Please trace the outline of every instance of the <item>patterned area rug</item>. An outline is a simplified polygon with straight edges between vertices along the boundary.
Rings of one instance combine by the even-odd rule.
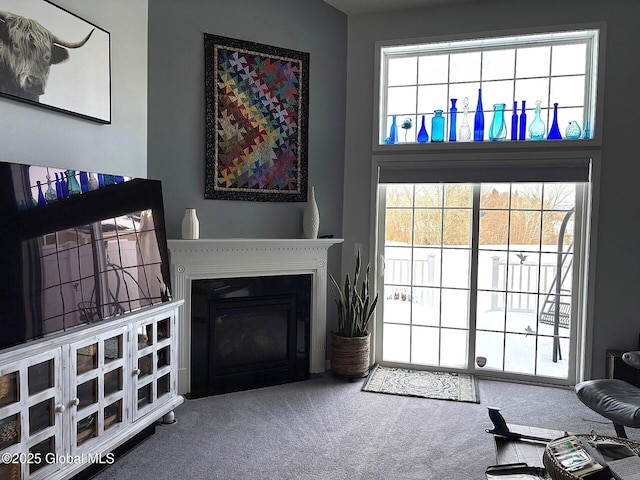
[[[385,367],[379,365],[375,365],[361,390],[372,392],[437,399],[450,400],[475,403],[480,403],[476,379],[474,375],[443,372],[437,372]]]

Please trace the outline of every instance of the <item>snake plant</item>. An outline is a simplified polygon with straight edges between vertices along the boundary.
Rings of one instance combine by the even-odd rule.
[[[338,327],[337,334],[344,337],[365,337],[368,333],[368,324],[374,312],[378,299],[377,292],[372,300],[369,291],[369,281],[370,265],[367,265],[364,277],[359,288],[358,287],[361,263],[360,250],[356,255],[356,263],[352,283],[348,273],[345,277],[344,285],[340,286],[333,276],[329,274],[330,279],[337,294],[336,302],[338,311]]]

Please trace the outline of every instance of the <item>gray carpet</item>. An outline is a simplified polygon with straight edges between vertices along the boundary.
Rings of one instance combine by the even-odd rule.
[[[500,407],[508,423],[567,430],[577,433],[595,430],[601,434],[614,435],[613,427],[578,401],[572,390],[477,379],[482,403],[476,404],[361,392],[362,382],[349,383],[327,374],[322,378],[290,384],[187,401],[176,409],[177,424],[158,426],[156,434],[128,453],[94,478],[98,479],[139,480],[179,479],[252,479],[393,480],[397,479],[448,480],[483,480],[485,467],[496,462],[493,438],[484,429],[492,427],[486,406]],[[640,439],[639,430],[630,430],[630,438]]]

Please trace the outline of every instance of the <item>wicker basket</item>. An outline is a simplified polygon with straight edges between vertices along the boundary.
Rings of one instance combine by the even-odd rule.
[[[6,464],[0,463],[0,477],[4,480],[21,480],[21,474],[20,463],[16,463]]]
[[[330,354],[331,369],[335,374],[352,378],[365,376],[368,373],[370,364],[370,341],[371,335],[369,332],[366,337],[342,337],[332,330],[331,335],[331,356]]]
[[[0,449],[3,449],[20,441],[20,421],[16,419],[17,415],[13,415],[15,416],[0,421]]]
[[[553,480],[581,480],[582,477],[579,477],[567,471],[563,468],[552,454],[550,454],[548,444],[543,455],[543,463],[549,474]],[[640,443],[623,438],[599,435],[594,432],[590,434],[575,434],[576,437],[585,439],[598,441],[607,440],[613,441],[626,446],[633,450],[636,454],[640,455]]]
[[[0,377],[0,399],[5,397],[8,394],[11,387],[11,382],[10,375],[5,375]]]

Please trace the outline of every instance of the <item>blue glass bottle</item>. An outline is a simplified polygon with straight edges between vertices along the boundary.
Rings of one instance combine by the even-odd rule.
[[[46,202],[42,188],[41,182],[37,180],[36,185],[37,183],[37,196],[38,196],[37,200],[37,204],[38,206],[42,206],[46,205],[47,202]]]
[[[76,178],[74,170],[66,170],[67,182],[67,191],[69,196],[79,194],[81,193],[81,188]]]
[[[511,140],[513,141],[517,141],[518,137],[518,122],[517,105],[517,101],[513,101],[513,109],[511,119]]]
[[[67,198],[68,196],[68,187],[67,182],[65,178],[65,174],[64,172],[60,172],[60,178],[61,190],[62,194],[61,198]]]
[[[391,144],[396,144],[398,141],[398,133],[397,126],[396,115],[393,115],[392,119],[392,123],[390,127],[390,131],[388,139],[386,143]]]
[[[55,172],[55,186],[57,200],[58,199],[64,198],[61,181],[59,177],[57,172]]]
[[[104,187],[105,183],[104,182],[104,174],[100,173],[97,174],[98,182],[98,188],[100,188]]]
[[[504,115],[505,103],[495,104],[493,117],[489,130],[489,137],[491,141],[503,141],[506,137],[506,124]]]
[[[547,137],[548,140],[562,140],[562,136],[559,128],[557,115],[558,113],[558,103],[554,103],[554,111],[552,124]]]
[[[568,139],[573,140],[580,139],[581,135],[582,135],[582,131],[577,121],[574,120],[570,122],[565,131],[565,138]]]
[[[434,111],[434,116],[432,119],[432,127],[431,142],[437,143],[440,142],[444,142],[445,120],[442,114],[443,111],[438,109]]]
[[[80,171],[80,184],[82,193],[86,193],[90,190],[89,185],[89,180],[88,173],[84,171]]]
[[[521,112],[519,120],[519,128],[518,139],[522,141],[526,139],[527,128],[526,127],[527,122],[526,107],[526,101],[523,99],[522,104]]]
[[[456,133],[457,125],[456,127],[457,119],[457,109],[456,105],[457,99],[451,98],[451,105],[449,117],[450,124],[449,135],[449,142],[456,142]]]
[[[417,136],[417,141],[420,143],[427,143],[429,140],[429,136],[426,129],[425,122],[425,117],[423,114],[422,117],[421,127]]]
[[[484,116],[482,102],[482,91],[480,87],[478,90],[478,100],[476,108],[475,116],[474,121],[474,141],[484,141]]]

